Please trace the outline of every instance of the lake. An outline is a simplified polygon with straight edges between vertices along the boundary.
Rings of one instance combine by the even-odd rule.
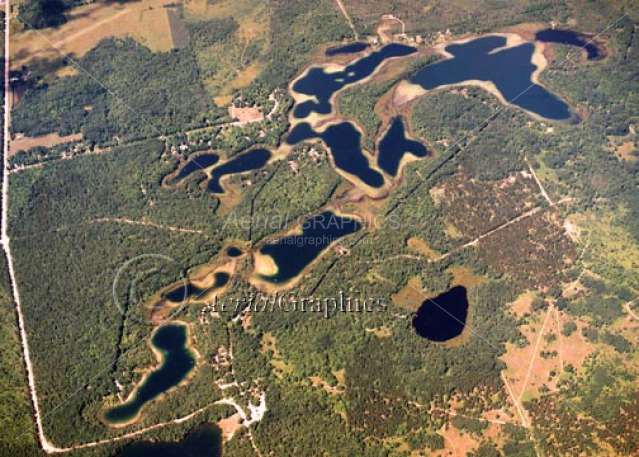
[[[298,119],[307,118],[311,113],[328,114],[332,111],[330,99],[334,94],[348,85],[362,80],[372,75],[379,66],[388,58],[407,56],[416,52],[414,47],[394,43],[385,46],[345,66],[342,70],[335,72],[326,72],[324,68],[320,66],[311,67],[304,75],[293,84],[292,89],[298,93],[316,97],[316,100],[309,100],[298,104],[294,107],[293,116]]]
[[[465,326],[469,306],[466,287],[461,286],[456,286],[434,298],[430,298],[424,301],[413,318],[412,325],[418,335],[431,341],[438,342],[444,342],[452,339],[462,334]]]
[[[162,326],[157,329],[151,339],[151,344],[161,355],[161,361],[160,366],[154,369],[143,379],[141,383],[125,402],[107,409],[104,414],[104,419],[106,423],[115,425],[128,423],[135,420],[145,405],[170,389],[176,386],[186,378],[196,365],[196,360],[195,356],[188,346],[188,331],[186,325],[179,323],[170,323]]]
[[[208,183],[207,188],[208,192],[216,194],[223,194],[224,190],[221,185],[220,180],[225,176],[234,174],[243,173],[261,168],[266,164],[271,157],[271,152],[263,148],[256,148],[233,158],[213,169],[211,173],[211,178]]]
[[[284,283],[296,277],[333,242],[347,235],[358,231],[363,227],[356,219],[339,216],[330,211],[325,211],[306,220],[301,226],[302,233],[277,239],[262,246],[259,252],[272,258],[278,268],[277,272],[272,275],[262,275],[262,279],[275,283]]]
[[[230,278],[230,274],[223,272],[215,272],[215,280],[212,286],[207,288],[201,288],[196,286],[189,282],[184,285],[179,286],[165,293],[163,296],[170,301],[176,303],[180,303],[186,301],[187,299],[191,299],[195,300],[204,296],[208,291],[225,286]]]
[[[239,248],[235,246],[232,246],[227,249],[226,254],[228,257],[235,258],[240,257],[243,255],[243,251]]]
[[[379,168],[391,176],[396,177],[398,173],[401,162],[405,154],[410,154],[421,159],[430,153],[425,146],[419,141],[407,138],[405,128],[404,122],[401,116],[397,116],[391,122],[390,126],[378,144],[378,148],[377,163]]]
[[[325,53],[327,57],[346,54],[352,54],[361,52],[369,48],[371,46],[367,43],[361,42],[356,42],[350,44],[328,48]]]
[[[454,57],[425,66],[409,80],[412,84],[416,84],[427,90],[433,90],[445,85],[458,84],[473,80],[492,82],[506,101],[525,110],[547,119],[556,120],[570,120],[574,115],[567,104],[544,87],[532,82],[531,78],[537,67],[531,62],[535,48],[534,43],[525,43],[509,48],[497,50],[508,43],[504,36],[488,36],[464,43],[447,45],[445,49]]]
[[[222,457],[222,432],[215,424],[203,424],[192,431],[181,442],[156,442],[142,441],[134,443],[126,447],[117,457]]]
[[[361,133],[352,122],[341,122],[330,126],[320,133],[313,130],[309,124],[304,122],[296,125],[287,138],[287,142],[292,145],[313,138],[321,138],[326,145],[333,159],[335,167],[349,174],[354,175],[367,185],[374,188],[381,188],[384,184],[384,178],[382,174],[371,167],[368,159],[364,154],[361,144]]]
[[[563,44],[586,49],[588,60],[598,60],[603,56],[596,44],[590,42],[590,39],[582,34],[571,30],[553,29],[545,29],[536,33],[535,40],[541,42]]]
[[[178,183],[193,173],[199,171],[203,171],[207,168],[216,164],[219,160],[219,156],[211,153],[203,154],[190,158],[174,177],[167,181],[167,185],[173,185]]]

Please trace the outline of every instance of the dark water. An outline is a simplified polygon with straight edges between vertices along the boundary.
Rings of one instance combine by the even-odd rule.
[[[219,156],[215,154],[202,154],[198,156],[191,158],[168,183],[170,185],[176,184],[194,172],[201,171],[206,168],[216,164],[219,160]]]
[[[402,118],[398,116],[393,119],[390,127],[380,141],[378,147],[378,153],[377,162],[379,167],[388,174],[393,177],[397,176],[400,163],[405,154],[411,154],[417,157],[424,157],[430,153],[421,142],[407,138],[405,131],[405,126]]]
[[[215,282],[210,288],[200,288],[188,282],[184,285],[179,286],[171,290],[164,294],[164,297],[170,301],[176,303],[180,303],[189,299],[195,299],[206,294],[207,291],[224,286],[227,284],[230,277],[228,273],[222,272],[217,272],[215,275]]]
[[[326,50],[325,54],[328,56],[332,56],[346,54],[358,53],[363,51],[369,48],[369,44],[361,42],[357,42],[341,46],[332,47]]]
[[[587,52],[587,60],[598,60],[602,57],[599,49],[594,43],[590,43],[590,39],[580,33],[569,30],[551,29],[545,29],[536,33],[535,40],[547,43],[555,43],[575,46],[581,48],[583,47]]]
[[[325,249],[334,241],[349,234],[359,231],[362,226],[357,220],[336,215],[332,212],[326,211],[310,218],[302,224],[302,234],[283,237],[261,247],[260,253],[271,256],[278,268],[278,272],[271,276],[262,276],[267,280],[274,283],[283,283],[297,276]]]
[[[260,168],[266,164],[271,157],[271,153],[268,149],[257,148],[240,155],[217,167],[212,170],[211,178],[207,186],[208,192],[218,194],[225,193],[220,184],[220,180],[223,176],[251,171]]]
[[[162,442],[154,443],[146,441],[134,443],[124,449],[117,457],[222,457],[222,437],[221,430],[213,424],[206,424],[196,428],[190,433],[180,442]]]
[[[431,341],[440,342],[447,341],[458,336],[463,332],[466,321],[469,303],[467,297],[467,291],[465,287],[461,286],[455,286],[443,294],[427,300],[423,302],[413,319],[412,325],[418,335]]]
[[[348,65],[341,71],[333,73],[326,73],[322,67],[311,67],[304,77],[295,82],[293,90],[299,93],[315,96],[318,101],[310,100],[299,104],[294,108],[293,115],[299,119],[305,118],[313,112],[324,114],[329,114],[332,110],[330,102],[331,96],[346,86],[366,78],[372,74],[384,61],[389,58],[409,55],[417,51],[414,47],[393,43],[386,46]]]
[[[323,133],[314,132],[308,123],[297,124],[286,140],[290,144],[296,144],[302,141],[317,137],[321,138],[329,149],[336,167],[359,178],[364,183],[371,187],[376,188],[383,186],[384,180],[382,174],[371,168],[368,158],[364,154],[361,145],[361,134],[351,122],[343,122],[329,126]]]
[[[240,248],[233,246],[232,246],[228,248],[226,252],[227,256],[234,258],[239,257],[243,254],[243,252]]]
[[[144,405],[181,382],[195,366],[196,359],[187,347],[187,327],[181,324],[171,323],[161,327],[156,331],[151,340],[151,344],[164,356],[160,367],[151,372],[133,394],[125,403],[112,407],[105,412],[104,418],[107,423],[121,423],[134,419]]]
[[[412,83],[417,84],[428,90],[434,89],[443,85],[460,83],[470,80],[492,81],[509,103],[548,119],[557,120],[569,120],[572,116],[569,106],[543,87],[532,83],[531,77],[536,68],[531,61],[534,50],[533,43],[525,43],[518,46],[491,53],[495,49],[506,45],[506,38],[499,36],[489,36],[461,44],[451,44],[445,48],[455,57],[426,66],[410,79]]]

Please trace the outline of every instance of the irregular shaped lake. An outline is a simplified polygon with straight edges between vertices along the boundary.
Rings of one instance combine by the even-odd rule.
[[[460,286],[455,286],[446,292],[433,298],[429,298],[423,302],[413,319],[412,323],[413,327],[418,335],[431,341],[438,342],[442,342],[447,341],[461,335],[464,330],[469,306],[466,287]]]
[[[187,326],[180,323],[170,323],[162,326],[157,329],[151,340],[151,345],[160,353],[161,363],[159,367],[153,370],[143,379],[141,383],[125,402],[107,409],[104,414],[105,422],[112,425],[121,425],[129,423],[135,420],[144,406],[184,380],[189,373],[193,370],[196,364],[196,357],[188,347]]]
[[[262,279],[275,283],[284,283],[296,277],[332,243],[342,237],[360,230],[363,226],[355,219],[339,216],[330,211],[326,211],[310,218],[301,225],[302,233],[298,235],[293,235],[280,238],[262,246],[259,252],[272,258],[278,269],[274,275],[262,275]]]
[[[536,33],[535,40],[547,43],[554,43],[575,46],[581,48],[583,47],[587,52],[587,60],[598,60],[602,57],[599,48],[588,38],[580,33],[569,30],[553,29],[545,29]]]
[[[216,164],[219,160],[219,156],[215,154],[202,154],[195,157],[191,157],[188,161],[177,173],[174,177],[167,181],[167,185],[175,185],[193,173],[199,171],[203,171],[207,168]]]
[[[327,72],[321,67],[312,67],[299,79],[292,86],[293,91],[317,98],[314,100],[309,100],[296,105],[293,112],[294,117],[298,119],[306,118],[313,112],[320,114],[329,114],[332,110],[330,99],[333,95],[348,85],[362,80],[372,75],[377,68],[388,58],[406,56],[416,52],[416,48],[400,44],[393,43],[369,54],[344,67],[341,71]]]
[[[208,291],[225,286],[228,282],[230,275],[225,272],[216,272],[214,284],[210,287],[206,288],[201,288],[196,286],[189,282],[185,285],[179,286],[165,293],[163,297],[175,303],[180,303],[190,299],[196,300],[198,298],[204,297]]]
[[[381,188],[384,183],[384,176],[371,167],[368,158],[364,155],[361,144],[361,134],[351,122],[342,122],[330,126],[320,133],[314,131],[307,122],[296,125],[287,138],[287,142],[292,145],[313,138],[321,138],[329,149],[335,167],[358,178],[367,185],[374,188]]]
[[[405,126],[402,118],[399,116],[393,119],[389,128],[380,141],[378,147],[378,154],[377,161],[379,168],[391,176],[396,177],[398,173],[400,164],[405,154],[409,154],[421,158],[426,156],[430,153],[421,142],[406,137]]]
[[[271,153],[268,149],[258,148],[249,151],[233,158],[221,165],[213,169],[211,174],[211,178],[207,186],[208,192],[216,194],[223,194],[224,190],[221,185],[220,181],[224,176],[229,175],[243,173],[258,169],[265,165],[271,157]]]
[[[506,101],[525,110],[547,119],[558,120],[570,120],[573,116],[569,106],[542,86],[532,82],[532,76],[537,68],[531,61],[536,48],[532,42],[502,49],[508,43],[504,36],[488,36],[464,43],[447,45],[445,49],[454,57],[426,66],[411,78],[409,82],[419,85],[428,91],[447,85],[453,85],[475,80],[493,83]]]

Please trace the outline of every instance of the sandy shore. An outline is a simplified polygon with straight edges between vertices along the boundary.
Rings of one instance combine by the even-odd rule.
[[[493,83],[489,81],[473,80],[468,80],[458,83],[443,85],[439,86],[435,89],[427,90],[416,84],[413,84],[404,79],[397,87],[393,100],[394,104],[398,108],[419,98],[430,92],[441,90],[453,87],[466,86],[474,86],[479,87],[493,95],[504,105],[509,104],[503,95]],[[477,36],[473,35],[460,40],[453,41],[438,45],[435,49],[446,58],[453,58],[453,55],[444,49],[451,44],[463,44],[485,36],[500,36],[505,37],[507,42],[505,46],[496,49],[490,52],[494,53],[526,43],[531,43],[518,34],[514,33],[496,33],[492,34]],[[534,42],[534,51],[532,55],[531,62],[536,68],[531,76],[531,82],[546,88],[540,80],[540,75],[548,67],[548,61],[545,55],[546,51],[546,47],[544,43],[538,42]],[[538,120],[547,121],[549,120],[533,112],[521,109]],[[555,94],[556,98],[562,98]],[[574,111],[574,107],[570,108]]]
[[[111,428],[122,428],[133,424],[139,421],[142,416],[142,410],[151,404],[159,401],[166,396],[189,383],[197,371],[197,369],[201,363],[201,358],[199,352],[193,347],[190,327],[185,321],[173,320],[170,325],[181,325],[185,327],[186,331],[186,347],[196,361],[193,367],[181,382],[144,404],[133,418],[127,421],[114,423],[106,421],[103,415],[106,410],[118,407],[132,400],[135,396],[142,385],[147,381],[149,376],[161,367],[165,360],[165,355],[152,344],[153,337],[147,339],[147,346],[153,353],[158,363],[152,367],[148,367],[143,371],[143,375],[137,385],[124,402],[106,406],[100,416],[100,420],[106,425]],[[155,328],[154,334],[158,331]]]
[[[329,245],[324,248],[298,275],[290,280],[283,283],[273,283],[263,278],[263,276],[270,276],[277,273],[278,269],[272,257],[261,253],[260,252],[261,247],[269,241],[278,240],[290,236],[302,234],[301,221],[296,221],[293,226],[277,235],[264,240],[255,247],[253,254],[253,271],[248,279],[251,284],[258,289],[268,294],[285,291],[294,287],[305,275],[328,251],[332,247],[339,243],[344,238],[339,238],[335,240]],[[341,210],[337,205],[330,204],[308,215],[307,218],[311,218],[316,215],[326,211],[330,211],[339,217],[354,219],[363,224],[363,230],[367,229],[364,219],[358,214],[345,212]]]

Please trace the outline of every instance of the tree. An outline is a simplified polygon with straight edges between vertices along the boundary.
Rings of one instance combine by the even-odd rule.
[[[19,16],[28,27],[39,29],[58,26],[66,22],[66,18],[63,13],[66,8],[64,3],[59,0],[29,0],[20,5]]]

